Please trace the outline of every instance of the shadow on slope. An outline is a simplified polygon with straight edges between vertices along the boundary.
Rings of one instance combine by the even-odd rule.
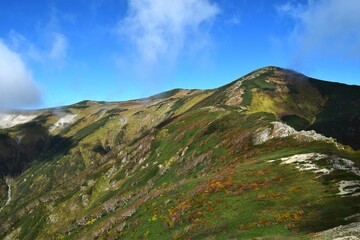
[[[336,138],[342,143],[349,145],[355,149],[360,150],[360,127],[360,86],[353,86],[337,83],[333,83],[312,79],[310,79],[311,84],[317,88],[327,99],[327,101],[322,111],[318,115],[316,121],[309,128],[319,132],[327,136]]]

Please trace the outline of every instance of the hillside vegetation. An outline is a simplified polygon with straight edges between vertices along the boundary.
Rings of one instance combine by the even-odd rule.
[[[3,113],[0,134],[0,239],[252,239],[256,238],[277,239],[329,239],[333,236],[344,236],[342,228],[330,229],[360,221],[360,87],[315,80],[295,72],[275,67],[264,67],[218,89],[206,90],[192,90],[176,89],[144,99],[115,103],[85,101],[61,108],[32,111],[14,111]],[[16,117],[18,124],[11,126],[5,121]],[[360,237],[359,231],[347,231],[353,236]]]

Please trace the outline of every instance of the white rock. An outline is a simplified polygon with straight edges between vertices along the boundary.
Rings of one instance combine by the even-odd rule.
[[[4,128],[10,128],[17,125],[26,123],[30,121],[31,121],[37,117],[37,115],[32,115],[18,114],[0,113],[0,128],[6,129]]]
[[[344,218],[345,221],[354,220],[354,219],[359,221],[360,223],[360,213],[358,213],[353,215],[352,215]]]
[[[348,236],[344,237],[340,237],[333,239],[336,240],[360,240],[360,238],[359,238],[355,236]]]
[[[339,187],[339,191],[338,195],[346,195],[351,194],[360,189],[360,181],[347,181],[343,180],[338,183]]]
[[[55,130],[55,129],[59,127],[62,128],[69,124],[70,123],[74,121],[74,119],[78,116],[75,114],[68,114],[64,116],[59,119],[58,120],[54,125],[49,128],[50,133],[51,132]]]
[[[300,171],[306,171],[310,170],[316,173],[320,174],[320,176],[328,174],[336,170],[340,170],[355,174],[355,175],[360,176],[360,172],[359,168],[355,166],[354,162],[348,159],[338,157],[325,154],[315,153],[308,153],[304,154],[299,154],[288,157],[280,158],[281,164],[293,164]],[[343,180],[338,183],[339,192],[338,195],[355,196],[360,196],[360,192],[357,191],[360,190],[360,180],[347,181]],[[322,159],[328,166],[320,168],[317,162]],[[270,160],[267,162],[273,162],[277,160]]]
[[[318,233],[317,236],[313,238],[315,239],[322,240],[336,240],[334,239],[341,240],[360,240],[360,222],[354,222],[345,226],[341,225],[340,226]]]
[[[319,134],[312,130],[310,131],[297,131],[293,128],[284,123],[280,122],[273,122],[272,121],[271,126],[258,130],[255,134],[253,138],[253,143],[256,145],[262,144],[274,138],[283,138],[291,136],[297,139],[305,141],[312,141],[321,140],[329,142],[334,142],[336,141],[332,138],[328,138],[320,134]]]

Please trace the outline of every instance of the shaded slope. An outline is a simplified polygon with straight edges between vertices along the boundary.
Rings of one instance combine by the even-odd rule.
[[[334,137],[343,143],[351,146],[356,149],[360,149],[360,86],[351,86],[342,84],[334,83],[312,79],[310,79],[311,84],[317,88],[326,99],[326,103],[322,110],[318,115],[316,121],[308,127],[329,136]]]

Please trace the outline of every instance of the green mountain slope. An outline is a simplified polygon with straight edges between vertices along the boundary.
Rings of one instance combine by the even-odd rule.
[[[11,239],[249,239],[261,237],[276,239],[295,239],[321,236],[317,232],[357,221],[360,213],[360,162],[359,143],[355,140],[360,138],[359,114],[360,87],[319,81],[291,71],[275,67],[267,67],[255,71],[225,86],[211,90],[174,90],[145,99],[113,103],[85,101],[60,108],[26,112],[14,111],[0,115],[0,223],[0,238]]]

